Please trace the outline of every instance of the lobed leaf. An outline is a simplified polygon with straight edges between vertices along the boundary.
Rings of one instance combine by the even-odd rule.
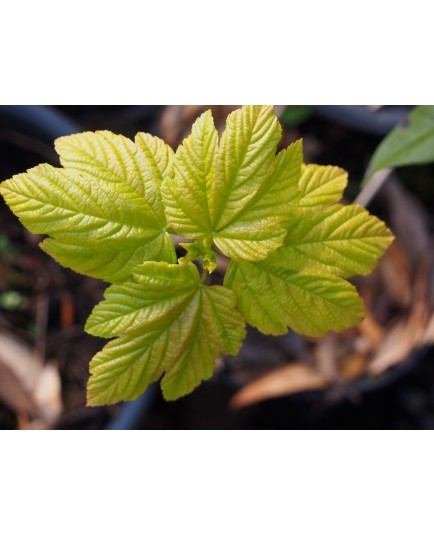
[[[245,205],[254,198],[265,182],[270,168],[274,160],[278,142],[281,136],[281,128],[276,117],[272,106],[244,106],[243,108],[232,113],[228,116],[225,129],[222,135],[216,163],[215,179],[212,186],[212,221],[216,230],[221,230],[238,219],[238,215],[245,211]]]
[[[256,215],[257,220],[264,216],[275,216],[276,214],[288,217],[291,213],[291,205],[299,200],[299,184],[301,179],[303,166],[303,143],[301,139],[293,143],[287,148],[279,152],[274,160],[273,165],[267,178],[263,185],[256,195],[252,204],[248,206],[249,215]]]
[[[319,210],[313,209],[294,209],[291,217],[286,225],[287,231],[284,246],[272,254],[269,258],[270,263],[276,262],[289,267],[294,271],[307,270],[314,270],[318,273],[330,273],[343,277],[349,277],[357,274],[366,275],[370,273],[393,239],[393,235],[382,221],[371,215],[362,207],[355,205],[346,206],[336,205]]]
[[[163,376],[161,384],[165,398],[171,400],[187,394],[201,382],[212,375],[217,357],[222,353],[237,355],[245,334],[244,320],[235,308],[236,298],[232,290],[219,286],[203,286],[194,264],[170,265],[165,263],[147,262],[133,270],[133,281],[111,286],[105,293],[105,301],[96,306],[85,327],[92,334],[107,337],[119,335],[117,339],[110,342],[93,359],[90,366],[91,376],[88,386],[88,401],[89,405],[114,403],[121,400],[130,400],[142,393],[150,383],[158,380]]]
[[[294,200],[294,204],[301,208],[323,206],[338,202],[342,199],[343,192],[347,184],[347,174],[343,169],[333,166],[323,166],[314,164],[302,165],[302,171],[298,186],[299,193]]]
[[[289,327],[299,333],[314,337],[322,336],[331,330],[340,331],[355,325],[362,320],[364,310],[363,304],[354,287],[348,282],[333,275],[327,275],[305,272],[293,272],[285,263],[271,262],[267,260],[256,263],[231,261],[225,279],[225,286],[234,290],[238,297],[239,307],[247,322],[265,334],[281,335],[287,332]]]
[[[238,214],[237,220],[214,235],[214,241],[217,247],[229,257],[236,259],[258,260],[265,259],[270,253],[282,245],[286,232],[283,224],[291,213],[291,204],[298,196],[297,184],[300,179],[303,157],[301,139],[278,154],[266,179],[259,190]]]
[[[41,165],[2,183],[0,189],[11,209],[30,231],[51,236],[42,245],[43,249],[64,265],[82,273],[110,281],[125,279],[133,266],[144,261],[158,258],[169,262],[176,262],[175,250],[166,229],[166,222],[159,187],[163,179],[171,173],[171,151],[160,139],[139,135],[137,145],[125,137],[103,132],[78,134],[56,139],[56,149],[65,168],[58,168],[48,165]]]
[[[162,193],[170,226],[176,233],[189,238],[203,238],[209,235],[213,227],[210,212],[210,206],[212,202],[212,187],[215,177],[215,167],[218,145],[218,135],[212,117],[211,111],[207,111],[198,118],[193,126],[191,135],[186,138],[175,154],[174,163],[174,174],[164,181],[162,187]]]
[[[232,224],[215,235],[214,240],[215,245],[227,256],[234,259],[240,259],[257,260],[266,258],[270,253],[282,245],[286,234],[286,232],[282,225],[282,218],[278,216],[269,216],[258,220],[245,218]]]
[[[290,187],[297,182],[301,171],[302,149],[301,143],[296,143],[276,158],[275,153],[282,131],[271,106],[246,106],[229,115],[219,146],[217,133],[210,112],[206,112],[194,123],[191,134],[175,154],[174,165],[174,175],[163,181],[162,192],[169,223],[174,232],[193,239],[213,239],[217,247],[227,256],[253,260],[262,259],[282,244],[286,232],[282,225],[288,206],[287,202],[292,196]]]
[[[157,259],[172,263],[176,263],[176,255],[173,242],[169,233],[166,232],[158,235],[153,241],[128,249],[124,246],[116,251],[113,244],[109,247],[102,247],[100,243],[93,245],[89,243],[85,245],[70,244],[48,238],[40,244],[41,249],[48,253],[62,265],[73,268],[77,272],[112,282],[125,280],[130,277],[132,269],[147,259]]]

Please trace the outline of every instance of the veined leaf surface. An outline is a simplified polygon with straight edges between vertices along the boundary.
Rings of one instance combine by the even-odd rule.
[[[76,134],[56,140],[56,149],[60,155],[64,168],[58,168],[48,165],[41,165],[2,183],[0,189],[10,207],[30,231],[51,236],[43,244],[43,248],[62,264],[83,273],[110,281],[125,279],[133,266],[146,260],[158,259],[172,262],[176,261],[175,251],[167,231],[165,217],[159,187],[163,178],[171,173],[171,150],[160,140],[147,136],[139,137],[138,145],[124,137],[104,132]]]
[[[164,397],[169,400],[177,398],[190,392],[201,382],[212,375],[217,357],[222,353],[237,355],[245,334],[244,320],[235,307],[236,301],[235,294],[229,289],[219,286],[206,286],[202,284],[196,267],[191,264],[180,265],[152,262],[147,262],[133,270],[133,281],[111,286],[106,292],[104,301],[97,305],[88,320],[86,328],[89,333],[105,337],[118,336],[93,358],[90,366],[91,376],[88,387],[88,404],[106,404],[135,398],[144,391],[149,384],[160,379]]]
[[[232,261],[226,274],[225,285],[234,290],[238,297],[239,307],[247,322],[265,334],[281,335],[287,332],[289,327],[299,333],[318,338],[331,330],[340,331],[353,326],[362,320],[364,311],[363,304],[354,287],[349,282],[332,275],[322,275],[306,272],[294,272],[284,264],[273,263],[268,260],[255,263],[243,261]]]
[[[254,260],[263,259],[272,251],[281,246],[286,232],[282,224],[286,216],[287,202],[293,195],[291,188],[295,189],[301,172],[302,158],[302,143],[296,143],[276,157],[276,148],[282,132],[271,106],[246,106],[230,114],[218,147],[218,137],[210,111],[203,114],[194,124],[191,134],[174,155],[174,175],[164,181],[162,190],[169,226],[177,233],[192,239],[212,238],[217,247],[226,255],[235,258]]]
[[[294,209],[291,217],[288,221],[286,227],[288,231],[285,239],[284,246],[269,256],[269,262],[288,266],[295,271],[306,270],[315,271],[319,274],[331,273],[343,277],[349,277],[357,274],[366,275],[372,270],[377,262],[393,239],[391,232],[379,219],[371,215],[362,207],[355,205],[344,206],[340,205],[333,205],[320,210],[314,209]]]
[[[215,168],[218,145],[218,135],[212,117],[211,111],[207,111],[199,117],[193,125],[192,132],[179,147],[174,157],[174,174],[164,181],[162,187],[162,193],[166,208],[166,212],[170,226],[176,233],[189,238],[201,239],[210,235],[213,225],[210,209],[212,202],[212,185],[215,178]]]
[[[298,183],[298,194],[292,202],[301,208],[326,206],[342,200],[343,192],[347,184],[347,173],[342,169],[335,166],[323,166],[314,164],[302,165],[302,171],[300,179]]]

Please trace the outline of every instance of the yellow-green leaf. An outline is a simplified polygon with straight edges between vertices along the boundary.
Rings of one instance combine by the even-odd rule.
[[[175,263],[177,257],[166,228],[166,221],[159,188],[163,179],[172,173],[172,151],[160,139],[138,135],[138,146],[125,137],[103,132],[77,134],[60,138],[55,143],[64,169],[43,164],[2,183],[0,190],[9,206],[27,228],[34,233],[50,235],[41,246],[62,264],[82,273],[111,281],[125,279],[133,266],[147,260],[157,259]]]
[[[112,244],[110,248],[101,247],[101,243],[94,245],[89,244],[83,245],[71,244],[47,238],[40,244],[41,248],[64,266],[73,267],[75,271],[112,282],[124,280],[130,277],[132,268],[143,263],[144,259],[157,259],[172,263],[176,263],[176,254],[170,233],[160,233],[153,241],[128,249],[124,247],[116,251]]]
[[[287,231],[283,224],[291,214],[291,204],[298,199],[298,183],[300,179],[303,157],[301,139],[280,152],[275,159],[268,175],[255,196],[244,206],[244,210],[238,213],[237,219],[214,236],[214,241],[217,247],[229,257],[236,259],[258,260],[265,259],[270,253],[281,246]]]
[[[274,160],[273,165],[265,182],[255,198],[253,203],[249,206],[249,214],[256,214],[258,219],[262,216],[269,216],[282,215],[286,217],[291,214],[291,205],[299,201],[299,184],[302,176],[303,164],[303,144],[301,139],[293,143],[287,148],[279,152]]]
[[[184,140],[183,144],[179,146],[174,159],[174,175],[166,179],[163,184],[162,193],[166,208],[167,217],[171,228],[176,233],[186,237],[200,239],[209,235],[213,226],[210,214],[210,208],[213,183],[215,179],[215,165],[218,146],[218,136],[210,110],[201,115],[193,125],[191,135]]]
[[[215,179],[212,190],[212,220],[216,230],[223,229],[236,220],[238,215],[244,211],[244,207],[256,196],[266,180],[271,166],[274,160],[278,143],[281,136],[281,128],[276,117],[272,106],[244,106],[243,108],[232,113],[228,117],[225,129],[222,136],[216,162]]]
[[[347,174],[343,169],[333,166],[324,166],[312,164],[303,165],[301,177],[298,184],[299,193],[294,202],[300,208],[323,206],[335,203],[341,200],[345,188],[347,184]]]
[[[301,172],[302,156],[302,142],[294,144],[276,157],[276,148],[281,135],[281,129],[271,106],[245,106],[228,116],[226,127],[218,147],[218,136],[210,112],[203,114],[195,123],[190,135],[176,153],[174,161],[174,175],[163,182],[162,192],[169,224],[174,232],[193,239],[212,239],[216,245],[225,255],[235,258],[256,260],[265,258],[270,252],[281,246],[286,232],[282,224],[286,216],[288,202],[294,195]]]
[[[322,336],[331,330],[340,331],[355,325],[363,318],[363,304],[354,287],[348,282],[333,275],[325,275],[306,272],[296,273],[285,264],[271,263],[268,259],[257,263],[232,261],[228,269],[225,280],[225,286],[234,290],[238,297],[240,309],[247,322],[265,334],[281,335],[287,332],[288,327],[299,333],[314,337]]]
[[[286,225],[287,231],[284,246],[270,256],[269,261],[286,265],[295,271],[306,270],[315,271],[319,274],[333,273],[342,277],[349,277],[357,274],[366,275],[370,273],[393,239],[391,232],[379,219],[371,215],[362,207],[355,205],[343,206],[339,204],[321,209],[294,209],[291,217]]]
[[[91,376],[88,386],[88,404],[93,405],[107,404],[135,398],[144,391],[149,384],[162,378],[161,385],[165,398],[171,400],[187,394],[203,381],[211,376],[215,367],[215,361],[221,353],[236,355],[245,335],[244,320],[235,308],[236,298],[232,290],[219,286],[206,286],[202,284],[197,269],[193,264],[171,265],[164,263],[148,262],[134,269],[131,281],[112,286],[105,293],[105,300],[95,307],[86,325],[87,332],[104,337],[119,336],[94,357],[90,366]]]

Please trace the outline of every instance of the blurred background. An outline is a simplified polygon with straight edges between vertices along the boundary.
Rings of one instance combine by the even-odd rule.
[[[106,342],[84,333],[83,326],[93,306],[101,299],[106,284],[63,268],[37,247],[42,238],[28,233],[0,199],[0,429],[203,428],[390,429],[434,429],[434,316],[434,271],[433,246],[434,167],[429,158],[376,175],[366,188],[362,187],[375,151],[387,134],[397,125],[405,128],[413,106],[275,106],[284,130],[281,149],[302,136],[306,162],[341,166],[349,172],[349,183],[345,196],[347,202],[359,201],[388,224],[397,238],[371,276],[351,279],[365,300],[367,315],[358,327],[314,341],[291,332],[282,337],[267,337],[250,328],[239,357],[220,358],[213,379],[201,385],[194,393],[176,402],[165,403],[157,386],[152,386],[138,401],[101,408],[85,408],[85,396],[89,360]],[[193,121],[206,109],[212,108],[217,128],[222,132],[227,115],[238,106],[0,106],[0,181],[43,162],[60,165],[52,143],[56,137],[75,132],[106,129],[132,137],[140,130],[158,135],[174,148],[188,135]],[[431,142],[434,148],[434,128],[431,124]],[[216,280],[223,275],[217,269]]]

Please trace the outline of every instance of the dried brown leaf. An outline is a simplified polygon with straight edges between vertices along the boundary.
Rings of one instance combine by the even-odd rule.
[[[412,289],[411,283],[412,271],[408,256],[397,238],[389,247],[386,253],[378,265],[378,271],[382,285],[385,289],[392,302],[399,307],[407,307],[411,301]]]
[[[414,270],[414,282],[412,287],[411,308],[404,318],[400,318],[387,332],[368,368],[368,372],[375,375],[380,374],[392,366],[400,363],[409,357],[413,350],[429,342],[432,318],[432,306],[429,302],[430,288],[432,281],[431,275],[433,270],[434,256],[429,247],[423,256],[422,254]]]
[[[434,343],[434,314],[433,314],[430,319],[427,326],[424,336],[423,341],[425,343],[431,344]]]
[[[54,363],[49,363],[44,366],[33,392],[34,399],[38,406],[42,416],[47,423],[54,423],[61,413],[63,408],[61,394],[61,381],[59,372],[57,367]]]
[[[290,363],[273,371],[250,383],[237,392],[230,402],[229,405],[231,409],[239,409],[267,399],[291,394],[304,391],[314,390],[326,387],[329,383],[328,380],[315,369],[307,365],[300,363]]]
[[[57,368],[51,364],[44,365],[41,359],[35,351],[21,340],[5,331],[0,331],[0,357],[1,373],[3,380],[0,384],[0,398],[4,399],[7,404],[18,413],[23,411],[32,417],[39,415],[48,423],[52,423],[60,414],[62,410],[60,377]]]
[[[363,338],[369,340],[366,346],[364,345],[365,352],[378,347],[378,346],[384,337],[385,331],[383,327],[377,322],[369,311],[365,311],[365,317],[361,323],[357,326],[357,330],[363,335]]]
[[[39,414],[37,408],[29,393],[24,389],[22,384],[10,369],[0,361],[0,400],[19,417],[26,420],[28,416],[35,417]]]
[[[206,105],[168,105],[165,109],[161,118],[160,129],[161,136],[167,143],[173,147],[177,147],[190,133],[192,124],[199,116],[203,112],[211,108],[215,124],[218,131],[222,132],[228,115],[239,106],[225,105],[216,105],[212,106]]]
[[[418,309],[412,311],[408,318],[401,320],[392,328],[387,333],[373,359],[368,366],[368,371],[370,374],[377,375],[382,373],[389,368],[402,362],[409,357],[413,349],[422,345],[427,323],[426,311]]]
[[[402,246],[411,264],[414,265],[425,252],[428,246],[430,238],[429,227],[429,216],[424,206],[416,197],[406,190],[402,184],[392,175],[383,187],[383,192],[389,206],[391,223],[392,228],[396,238]]]
[[[346,381],[351,381],[356,379],[363,375],[366,369],[367,361],[368,359],[366,354],[361,352],[353,352],[340,360],[338,367],[339,374],[340,378]]]
[[[43,362],[34,352],[32,348],[16,337],[5,331],[0,331],[0,362],[10,369],[26,390],[30,393],[36,384],[43,369]]]

